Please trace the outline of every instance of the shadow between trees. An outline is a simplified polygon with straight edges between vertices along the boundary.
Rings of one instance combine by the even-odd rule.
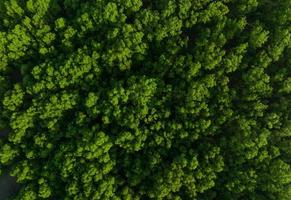
[[[0,200],[6,200],[12,195],[20,189],[20,185],[16,183],[16,178],[12,177],[7,173],[4,173],[4,174],[0,176]],[[0,130],[0,139],[7,136],[9,133],[9,131],[7,130]]]

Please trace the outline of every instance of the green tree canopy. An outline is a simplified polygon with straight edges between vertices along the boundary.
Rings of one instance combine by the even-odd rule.
[[[102,0],[0,0],[0,130],[10,130],[10,135],[0,138],[0,173],[8,172],[16,178],[21,187],[20,191],[12,197],[16,200],[61,199],[68,200],[142,200],[148,199],[167,200],[208,200],[215,199],[238,200],[242,199],[259,200],[289,200],[291,196],[291,46],[291,0]]]

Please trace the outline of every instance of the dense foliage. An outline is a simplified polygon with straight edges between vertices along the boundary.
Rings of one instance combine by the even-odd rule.
[[[223,199],[232,200],[265,199],[278,200],[291,199],[291,125],[290,121],[291,103],[291,0],[0,0],[0,118],[1,129],[10,131],[9,135],[0,139],[0,171],[7,171],[21,183],[21,189],[14,199],[33,200],[37,199],[92,200],[135,200],[156,199],[181,200],[196,199],[200,200]]]

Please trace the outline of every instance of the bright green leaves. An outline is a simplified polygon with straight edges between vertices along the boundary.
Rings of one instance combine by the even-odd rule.
[[[261,130],[257,130],[254,126],[255,126],[255,122],[250,122],[243,120],[242,121],[240,125],[240,128],[235,135],[236,136],[230,140],[235,143],[232,144],[234,145],[232,151],[236,154],[240,154],[240,159],[235,160],[232,162],[237,163],[243,163],[260,156],[262,150],[267,144],[268,146],[268,142],[270,135],[270,131],[266,129]],[[240,142],[236,141],[235,137],[240,138]],[[254,138],[254,134],[257,134],[257,138]],[[242,156],[242,152],[244,152],[243,154]]]
[[[9,35],[7,35],[7,39],[9,42],[7,48],[9,52],[8,55],[9,58],[13,60],[16,60],[25,55],[26,55],[27,51],[28,50],[31,43],[31,38],[28,34],[26,30],[20,25],[16,25]]]
[[[191,0],[179,0],[178,3],[179,13],[179,17],[182,18],[187,18],[188,15],[190,10],[191,10],[191,4],[192,6]]]
[[[234,36],[242,31],[246,28],[247,22],[246,18],[245,17],[238,19],[226,18],[225,21],[226,25],[225,26],[227,27],[227,31],[225,33],[226,38],[230,39],[234,37]]]
[[[125,9],[129,11],[130,12],[135,12],[139,11],[141,7],[143,4],[142,0],[119,0],[121,5],[125,7]]]
[[[116,144],[122,147],[123,148],[130,148],[132,140],[134,139],[134,136],[129,132],[122,132],[124,133],[120,133],[118,136],[116,142],[115,140],[115,144]]]
[[[250,12],[254,10],[258,7],[259,3],[258,0],[245,0],[239,1],[241,0],[236,0],[232,3],[237,4],[237,8],[233,10],[237,12],[237,14],[241,15],[245,15]]]
[[[97,102],[99,98],[98,95],[95,94],[91,92],[92,93],[89,93],[88,97],[87,97],[85,105],[89,108],[94,107],[92,106],[96,105]]]
[[[163,9],[161,12],[161,16],[160,17],[158,12],[154,10],[150,10],[146,9],[142,11],[138,17],[141,26],[147,26],[146,30],[144,31],[148,32],[147,37],[151,40],[155,38],[157,41],[161,41],[165,38],[170,37],[181,34],[182,25],[182,21],[177,17],[172,15],[175,9],[175,6],[171,0]],[[155,34],[153,32],[154,30]]]
[[[146,44],[143,41],[144,34],[141,32],[136,30],[133,25],[127,24],[120,29],[122,30],[116,29],[112,29],[107,36],[111,44],[113,42],[112,47],[107,50],[106,54],[103,54],[102,57],[103,62],[111,67],[115,66],[117,65],[121,71],[129,70],[131,67],[132,63],[132,59],[136,58],[138,59],[142,59],[145,52],[147,48]],[[118,37],[119,34],[123,35],[122,40],[120,36]]]
[[[42,21],[44,17],[49,11],[50,10],[48,10],[51,5],[50,4],[52,3],[51,0],[36,0],[38,1],[32,0],[28,0],[26,4],[26,6],[29,12],[33,13],[35,15],[32,17],[33,23],[34,23],[38,25],[43,23]]]
[[[246,50],[248,46],[247,44],[244,44],[240,45],[233,50],[234,51],[225,56],[224,63],[225,63],[223,67],[224,67],[224,69],[227,73],[235,71],[238,69],[246,52]]]
[[[226,6],[221,2],[212,2],[214,3],[210,3],[207,9],[203,10],[198,16],[198,21],[203,23],[207,23],[208,22],[213,18],[221,18],[229,12],[228,7]]]
[[[38,196],[42,198],[46,198],[50,197],[52,193],[51,189],[44,179],[42,178],[38,180],[39,186],[39,194]]]
[[[122,33],[124,36],[124,42],[129,49],[135,54],[144,54],[147,46],[143,42],[144,33],[140,32],[141,31],[136,31],[133,26],[129,25],[125,25],[122,29]]]
[[[5,98],[3,100],[3,104],[5,108],[11,111],[16,111],[16,109],[20,107],[22,105],[24,96],[24,93],[20,85],[19,84],[15,84],[17,85],[14,85],[14,90],[12,90],[10,95],[8,95],[6,94]]]
[[[27,9],[31,12],[34,13],[38,12],[39,15],[43,14],[47,11],[50,1],[51,0],[40,1],[36,1],[28,0],[26,4]]]
[[[53,51],[55,49],[51,47],[50,48],[51,43],[55,40],[55,34],[51,32],[50,33],[51,29],[50,26],[46,25],[45,25],[35,33],[35,37],[39,38],[40,47],[39,52],[40,54],[44,55],[48,53]]]
[[[227,190],[228,190],[235,193],[252,192],[254,189],[255,188],[258,175],[254,172],[256,171],[252,169],[248,171],[238,171],[237,174],[234,174],[232,175],[238,177],[232,181],[227,183],[226,186]]]
[[[1,146],[0,155],[0,159],[1,165],[5,165],[9,163],[9,161],[11,161],[18,155],[18,151],[12,148],[11,145],[7,144],[3,144],[5,145]]]
[[[142,121],[146,117],[149,112],[150,105],[152,98],[155,93],[157,85],[154,79],[147,79],[144,77],[136,77],[134,76],[129,79],[127,83],[129,86],[128,88],[124,88],[119,86],[108,92],[109,104],[106,103],[104,104],[106,109],[103,111],[105,115],[103,118],[106,122],[111,122],[116,119],[118,124],[137,130],[141,119]]]
[[[152,185],[149,185],[150,189],[150,193],[149,194],[151,198],[157,198],[159,199],[170,198],[178,192],[183,186],[183,193],[176,196],[192,198],[197,198],[198,193],[202,193],[206,190],[214,186],[215,172],[222,170],[224,164],[222,159],[219,155],[219,148],[207,149],[204,153],[206,154],[201,161],[202,162],[198,161],[198,155],[194,151],[181,148],[179,154],[175,155],[168,164],[165,163],[161,165],[156,166],[158,170],[154,175],[156,178],[152,177],[153,181]],[[213,167],[213,163],[216,163],[217,168]],[[197,166],[203,166],[204,170]]]
[[[189,90],[187,95],[186,98],[185,106],[180,108],[180,112],[185,114],[186,113],[192,114],[194,115],[198,114],[201,110],[208,110],[206,102],[205,104],[206,99],[210,96],[208,88],[204,85],[198,82],[197,83],[193,83],[191,87],[189,87]]]
[[[72,182],[71,183],[67,185],[66,191],[68,194],[69,195],[74,196],[78,194],[79,190],[78,185],[76,181]]]
[[[107,195],[112,196],[114,188],[114,178],[107,175],[111,172],[115,164],[112,160],[108,152],[112,146],[110,139],[104,132],[96,132],[96,127],[89,130],[82,130],[82,139],[77,141],[77,146],[73,149],[74,153],[66,152],[71,148],[68,146],[64,146],[61,148],[62,150],[57,156],[57,160],[62,163],[61,172],[62,179],[66,184],[66,189],[67,197],[76,197],[81,195],[87,198],[91,196],[95,196],[94,199],[102,198],[103,195]],[[71,177],[77,177],[76,173],[79,168],[78,172],[80,181],[71,181]],[[60,159],[65,155],[65,161]],[[86,166],[86,169],[84,170],[83,166]]]
[[[278,61],[283,52],[286,47],[290,47],[289,46],[291,42],[291,35],[290,30],[285,29],[279,30],[279,29],[274,32],[273,39],[274,40],[268,48],[268,52],[271,57],[272,57],[274,61]]]
[[[177,6],[176,7],[175,1],[171,0],[167,1],[162,1],[163,3],[161,3],[161,4],[163,8],[162,7],[161,14],[162,18],[167,18],[174,14],[176,10]],[[160,6],[159,4],[158,6]],[[164,4],[164,7],[163,5]]]
[[[22,199],[25,200],[36,200],[38,197],[35,186],[32,184],[30,184],[26,186],[21,189],[15,199],[18,200]]]
[[[197,76],[198,73],[201,67],[201,64],[199,63],[194,63],[189,66],[189,70],[187,74],[187,75],[190,82],[192,78],[196,76]]]
[[[43,113],[39,116],[41,118],[39,119],[45,120],[52,119],[48,125],[50,125],[47,127],[52,127],[57,121],[61,116],[62,118],[62,113],[73,108],[77,103],[77,101],[78,95],[71,93],[73,94],[68,94],[64,93],[60,95],[52,95],[49,100],[49,102],[44,105],[41,112]]]
[[[17,114],[15,113],[12,115],[10,121],[11,119],[10,125],[13,130],[14,130],[9,136],[9,140],[14,143],[20,143],[23,138],[25,135],[28,128],[32,128],[33,126],[33,118],[35,114],[35,109],[31,108],[32,109],[29,109],[25,112]]]
[[[66,22],[64,18],[58,18],[55,22],[55,28],[58,30],[60,30],[64,28],[66,24]]]
[[[156,38],[158,42],[159,41],[167,37],[169,37],[181,34],[182,22],[179,18],[175,17],[173,17],[163,23],[166,25],[162,26],[159,26],[157,29],[157,34]]]
[[[291,93],[291,78],[290,77],[288,78],[285,80],[284,80],[282,89],[279,91],[282,92],[289,94]]]
[[[263,68],[255,67],[257,68],[250,69],[243,77],[246,83],[249,88],[249,94],[245,94],[247,95],[247,99],[252,100],[250,99],[255,99],[259,96],[268,96],[272,90],[272,89],[269,84],[270,78],[266,73],[265,73]]]
[[[84,32],[88,31],[92,31],[94,27],[94,23],[92,19],[90,17],[88,13],[83,13],[85,14],[82,14],[78,20],[78,22],[81,26],[81,30]]]
[[[255,48],[259,48],[260,47],[266,42],[268,38],[268,33],[270,33],[262,28],[264,27],[257,25],[255,25],[254,30],[251,31],[250,36],[250,42],[249,42],[251,46],[251,47]]]
[[[221,155],[219,155],[220,149],[217,147],[213,147],[211,148],[207,147],[209,148],[207,153],[205,154],[204,158],[205,160],[201,162],[200,166],[204,166],[195,171],[195,177],[199,182],[196,186],[198,191],[201,193],[215,186],[215,182],[214,182],[217,177],[215,173],[220,172],[223,170],[224,164],[223,159]]]
[[[35,93],[37,93],[46,89],[52,90],[58,88],[65,88],[71,85],[82,83],[84,80],[88,83],[91,83],[92,78],[100,73],[100,69],[97,63],[94,63],[94,58],[86,54],[86,49],[79,49],[76,53],[72,55],[61,63],[61,67],[56,65],[56,63],[49,63],[36,66],[32,69],[32,74],[37,81],[41,78],[44,79],[37,82],[32,86],[31,90]],[[94,74],[89,74],[90,70],[94,72]]]
[[[210,70],[212,69],[222,61],[222,56],[224,56],[225,52],[223,51],[221,51],[221,49],[217,47],[216,46],[213,42],[212,44],[208,44],[208,45],[204,51],[201,56],[201,58],[203,58],[202,62],[205,64],[205,68]]]
[[[277,160],[272,161],[267,169],[263,169],[262,174],[259,180],[262,182],[262,191],[265,191],[272,198],[270,199],[275,199],[275,197],[279,197],[281,199],[287,200],[290,193],[290,188],[287,186],[291,183],[290,166],[290,165],[279,159],[275,159]],[[269,174],[273,174],[270,177]]]
[[[106,163],[111,160],[110,159],[108,152],[112,146],[109,137],[102,132],[100,132],[98,133],[93,135],[90,133],[86,133],[89,135],[86,137],[93,137],[91,138],[84,138],[84,143],[80,143],[80,145],[77,149],[78,155],[81,156],[85,156],[83,157],[89,160],[97,159],[99,163]]]
[[[118,14],[118,9],[116,4],[112,2],[110,2],[105,6],[104,11],[104,15],[103,13],[104,19],[105,20],[111,22],[117,22]]]
[[[35,175],[36,175],[34,170],[31,170],[33,166],[32,163],[26,160],[24,161],[18,162],[12,170],[10,175],[17,176],[17,181],[21,183],[29,180],[35,179]]]
[[[189,102],[192,101],[200,101],[204,100],[204,98],[209,96],[209,92],[205,86],[201,84],[197,83],[196,84],[192,84],[194,85],[192,86],[190,91],[189,92]]]
[[[22,9],[21,6],[18,2],[17,0],[9,0],[5,2],[6,4],[5,3],[6,8],[6,12],[8,16],[18,18],[22,17],[22,16],[24,13],[23,7]]]
[[[16,60],[20,58],[24,55],[30,54],[27,51],[31,52],[33,49],[35,52],[35,47],[39,48],[38,51],[41,54],[47,54],[48,52],[52,52],[53,48],[49,46],[55,38],[55,34],[50,31],[50,27],[44,23],[44,19],[46,14],[47,14],[50,1],[26,1],[27,12],[16,3],[18,1],[11,1],[10,4],[6,4],[7,14],[11,16],[13,12],[19,14],[19,22],[14,25],[13,27],[14,21],[9,23],[12,30],[13,29],[7,37],[9,42],[8,47],[9,52],[8,55],[12,60]]]
[[[35,6],[33,1],[32,0],[28,0],[26,4],[26,6],[28,10],[28,11],[33,12],[35,12],[37,7],[38,6]]]
[[[38,148],[42,148],[47,146],[48,148],[49,144],[47,144],[48,142],[48,137],[43,133],[35,136],[34,137],[34,143]]]

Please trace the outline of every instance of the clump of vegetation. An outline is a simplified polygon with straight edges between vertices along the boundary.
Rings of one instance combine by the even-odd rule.
[[[11,173],[21,185],[21,189],[13,199],[33,200],[38,199],[91,200],[137,200],[150,199],[181,200],[196,199],[203,200],[220,199],[287,200],[291,195],[291,125],[290,121],[291,63],[291,0],[285,0],[137,0],[0,0],[0,119],[1,129],[10,129],[9,135],[0,139],[0,171]]]

